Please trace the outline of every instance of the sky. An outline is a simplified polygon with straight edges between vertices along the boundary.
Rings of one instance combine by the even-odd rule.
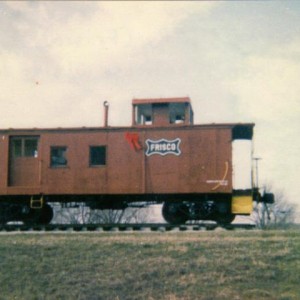
[[[110,101],[109,126],[131,125],[131,102],[132,98],[178,97],[187,96],[191,98],[197,124],[227,122],[255,122],[254,155],[259,158],[259,184],[271,186],[276,191],[283,192],[287,200],[300,205],[298,175],[300,168],[300,61],[300,2],[296,1],[142,1],[136,2],[124,1],[118,2],[48,1],[0,1],[0,128],[103,126],[103,101]]]

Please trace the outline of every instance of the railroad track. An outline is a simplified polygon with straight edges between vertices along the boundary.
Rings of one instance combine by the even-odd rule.
[[[257,228],[254,224],[233,224],[222,226],[216,224],[204,223],[198,224],[194,224],[176,225],[152,223],[153,224],[60,224],[38,225],[30,225],[16,224],[0,225],[0,233],[13,232],[173,232],[182,232],[186,231],[187,232],[206,231],[219,229],[228,230],[234,230],[241,229],[248,230]]]

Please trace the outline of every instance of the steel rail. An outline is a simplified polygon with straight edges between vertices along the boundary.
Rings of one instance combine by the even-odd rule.
[[[217,229],[230,230],[244,229],[247,230],[254,229],[257,227],[253,224],[244,224],[240,223],[221,226],[217,224],[193,224],[177,225],[173,225],[162,223],[153,223],[149,224],[145,223],[136,224],[136,223],[131,224],[127,223],[125,224],[60,224],[38,225],[9,224],[5,225],[0,225],[0,233],[3,232],[173,232],[171,231],[180,232],[191,232],[215,230]]]

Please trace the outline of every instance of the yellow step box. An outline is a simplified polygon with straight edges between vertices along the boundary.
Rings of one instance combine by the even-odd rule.
[[[253,199],[251,195],[237,195],[232,197],[232,207],[231,209],[233,214],[251,214],[253,209]]]

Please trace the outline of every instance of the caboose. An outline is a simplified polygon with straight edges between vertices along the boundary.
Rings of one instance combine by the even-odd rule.
[[[104,127],[93,128],[9,129],[0,130],[0,223],[19,221],[26,223],[49,224],[53,216],[52,203],[83,203],[91,209],[122,209],[139,204],[162,204],[162,214],[166,221],[173,224],[181,224],[191,220],[211,220],[224,224],[232,222],[236,215],[250,215],[252,211],[253,201],[273,202],[273,194],[260,195],[257,187],[253,188],[252,163],[252,140],[254,123],[212,124],[194,125],[192,104],[188,96],[180,98],[140,99],[132,99],[132,125],[127,127],[112,127],[108,125],[108,103],[104,102]]]

